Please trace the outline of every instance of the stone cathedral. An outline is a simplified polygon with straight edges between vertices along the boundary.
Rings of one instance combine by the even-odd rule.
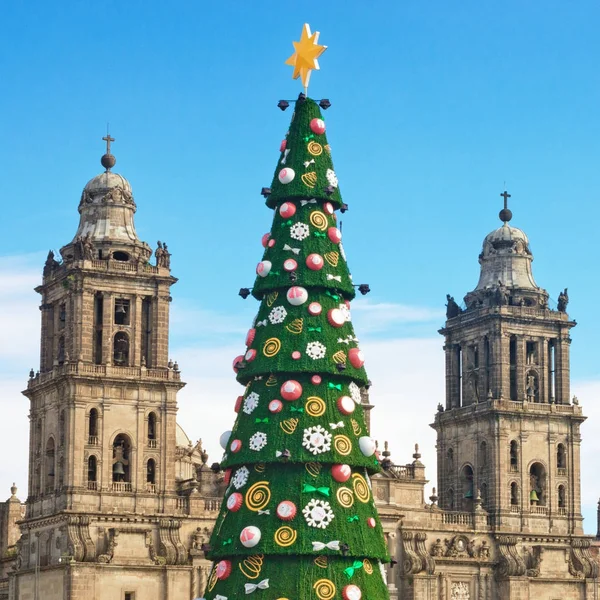
[[[60,249],[60,258],[49,252],[40,286],[41,344],[39,372],[32,371],[24,393],[30,402],[29,478],[26,503],[20,504],[13,486],[10,499],[0,505],[0,600],[194,600],[204,595],[210,564],[203,553],[225,489],[218,465],[210,468],[200,442],[194,445],[177,422],[177,393],[184,385],[178,365],[169,359],[169,309],[174,278],[167,244],[159,242],[155,252],[137,236],[133,221],[136,206],[129,181],[112,171],[115,161],[107,135],[107,151],[101,161],[105,170],[86,184],[79,204],[80,222],[72,240]],[[386,442],[379,456],[383,471],[373,479],[373,490],[393,559],[386,571],[392,600],[598,600],[598,543],[583,533],[580,503],[580,427],[585,419],[576,399],[570,399],[570,330],[575,324],[567,315],[568,291],[561,292],[556,307],[549,305],[549,294],[535,283],[531,266],[533,258],[526,233],[508,224],[512,218],[505,191],[501,226],[484,239],[478,284],[459,304],[448,295],[447,320],[440,332],[444,336],[446,399],[438,405],[432,426],[437,434],[437,491],[425,499],[426,475],[417,447],[411,463],[394,465]],[[364,389],[363,402],[370,409],[368,394]]]

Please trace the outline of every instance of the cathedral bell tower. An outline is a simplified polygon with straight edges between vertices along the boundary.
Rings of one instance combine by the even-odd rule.
[[[479,260],[481,267],[479,282],[474,290],[466,294],[464,310],[448,295],[447,322],[440,332],[445,337],[446,383],[446,407],[440,404],[433,426],[437,433],[437,453],[440,505],[444,510],[469,511],[483,509],[488,512],[490,524],[498,530],[566,535],[583,533],[580,503],[580,425],[585,419],[576,401],[570,402],[569,377],[570,330],[575,325],[566,312],[568,297],[566,289],[560,294],[556,310],[548,306],[549,294],[535,283],[531,267],[533,258],[526,233],[509,225],[512,215],[506,204],[510,194],[504,193],[504,209],[499,213],[503,225],[485,238]]]
[[[136,208],[130,184],[125,178],[111,171],[116,162],[110,151],[111,136],[106,136],[107,150],[101,161],[105,171],[90,180],[84,188],[79,205],[80,221],[74,239],[61,248],[61,262],[50,252],[43,271],[43,282],[36,290],[41,296],[41,352],[39,373],[32,373],[24,394],[30,401],[30,440],[28,500],[20,545],[20,588],[39,592],[41,568],[77,563],[119,563],[114,521],[136,520],[146,544],[149,563],[162,557],[164,564],[181,564],[185,560],[172,521],[139,516],[176,514],[178,498],[175,491],[176,394],[183,387],[178,366],[169,360],[168,347],[170,288],[177,280],[170,274],[170,256],[167,246],[159,243],[155,265],[149,262],[153,251],[137,237],[133,219]],[[36,571],[35,584],[27,576]]]

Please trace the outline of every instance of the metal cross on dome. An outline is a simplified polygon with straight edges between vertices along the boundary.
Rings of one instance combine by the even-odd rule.
[[[507,207],[508,198],[512,197],[511,196],[511,194],[510,194],[505,190],[504,192],[499,195],[504,198],[504,209],[507,210],[508,206]]]
[[[111,137],[109,133],[108,132],[106,136],[101,139],[104,141],[106,141],[107,145],[107,147],[106,154],[110,155],[110,144],[115,141],[115,139]]]

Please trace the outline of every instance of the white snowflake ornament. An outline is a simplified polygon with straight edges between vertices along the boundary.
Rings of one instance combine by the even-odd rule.
[[[332,437],[331,433],[319,425],[304,429],[302,446],[315,455],[330,451]]]
[[[287,315],[286,309],[282,306],[275,306],[271,311],[268,316],[269,321],[274,325],[282,323],[285,319]]]
[[[346,322],[351,322],[351,313],[349,308],[345,303],[341,303],[338,307],[339,309],[343,314],[345,318]]]
[[[249,470],[244,466],[243,466],[237,470],[234,475],[231,482],[236,489],[240,489],[242,487],[247,483],[249,476]]]
[[[263,432],[256,432],[250,437],[249,444],[249,448],[255,451],[259,451],[267,445],[267,434]]]
[[[294,224],[290,228],[290,237],[296,240],[301,241],[309,237],[310,231],[309,226],[304,223],[299,222]]]
[[[302,511],[308,526],[317,528],[324,529],[331,523],[335,516],[328,501],[314,499],[311,499]]]
[[[355,403],[357,404],[361,404],[361,396],[360,389],[356,383],[355,382],[351,382],[348,387],[350,395]]]
[[[324,358],[326,354],[326,347],[322,343],[317,341],[307,343],[306,354],[314,360]]]
[[[245,399],[243,405],[243,412],[249,415],[257,408],[259,401],[259,395],[255,392],[251,392]]]
[[[329,184],[333,187],[337,188],[338,186],[338,179],[335,173],[332,169],[327,169],[326,173],[326,177]]]

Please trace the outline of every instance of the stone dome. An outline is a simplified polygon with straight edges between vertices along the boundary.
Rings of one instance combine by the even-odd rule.
[[[131,185],[124,177],[119,174],[110,171],[106,171],[97,175],[87,183],[83,190],[93,195],[97,193],[104,193],[112,189],[117,188],[130,194],[132,193]]]
[[[527,235],[520,229],[510,226],[506,221],[502,226],[487,235],[484,241],[484,250],[488,242],[492,244],[501,243],[512,243],[518,240],[522,241],[526,245],[530,244]]]

